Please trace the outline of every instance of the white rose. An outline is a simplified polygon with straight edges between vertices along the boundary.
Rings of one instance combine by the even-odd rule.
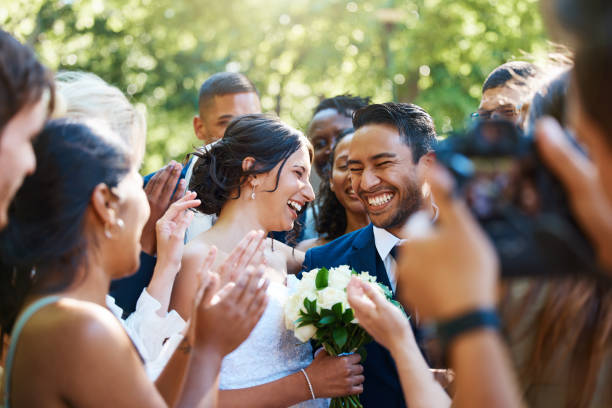
[[[317,310],[324,309],[331,309],[333,305],[339,302],[343,304],[343,311],[347,308],[346,304],[348,304],[346,292],[343,290],[328,286],[318,292]]]
[[[313,337],[316,332],[316,328],[312,325],[308,325],[294,329],[294,336],[299,340],[303,342],[307,342],[308,341]]]
[[[285,305],[285,325],[287,329],[292,330],[295,328],[295,321],[301,317],[300,310],[306,311],[304,304],[304,299],[307,298],[312,301],[318,298],[317,297],[316,293],[312,291],[302,291],[290,296]]]
[[[299,299],[299,295],[292,295],[287,301],[285,305],[284,311],[285,315],[285,327],[289,330],[293,330],[295,326],[295,321],[300,317],[299,312],[300,308]]]
[[[343,290],[347,287],[352,275],[350,269],[345,265],[337,268],[333,268],[329,270],[328,286],[338,289]]]
[[[367,272],[362,272],[357,275],[362,281],[367,282],[376,282],[377,278],[376,277],[371,275]]]
[[[300,292],[305,290],[316,291],[316,284],[315,282],[318,271],[318,269],[314,269],[303,273],[301,278],[297,286],[297,291]]]

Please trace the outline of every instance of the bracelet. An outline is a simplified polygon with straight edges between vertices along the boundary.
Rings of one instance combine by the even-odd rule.
[[[313,401],[314,400],[316,399],[313,389],[312,385],[306,372],[302,367],[301,371],[303,374],[307,382]]]

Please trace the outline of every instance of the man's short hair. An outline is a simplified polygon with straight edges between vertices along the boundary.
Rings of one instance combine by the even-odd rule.
[[[341,115],[351,118],[353,113],[353,112],[370,104],[370,98],[368,97],[363,98],[358,96],[354,96],[350,94],[342,94],[329,98],[323,99],[317,106],[314,111],[313,116],[319,112],[328,109],[334,109]]]
[[[535,79],[539,74],[539,70],[537,66],[531,63],[522,61],[512,61],[502,65],[493,70],[485,80],[482,90],[483,93],[489,89],[500,87],[505,85],[512,80],[516,84],[522,86],[527,86],[531,80]]]
[[[381,104],[373,104],[355,111],[353,118],[353,126],[355,130],[369,124],[385,124],[393,126],[398,130],[402,140],[411,150],[414,163],[417,163],[420,158],[426,154],[434,150],[437,141],[435,127],[433,120],[429,114],[423,109],[417,105],[405,103],[393,103],[389,102]]]
[[[201,85],[199,93],[199,100],[198,105],[200,109],[216,96],[221,95],[241,93],[259,93],[253,83],[244,75],[240,73],[226,72],[221,72],[215,74],[210,77]]]

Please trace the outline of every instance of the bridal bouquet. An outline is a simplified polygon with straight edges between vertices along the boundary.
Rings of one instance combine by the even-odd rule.
[[[369,343],[372,339],[365,330],[361,327],[348,303],[346,289],[353,275],[375,287],[397,306],[401,308],[398,302],[392,300],[392,293],[388,287],[377,282],[375,277],[366,272],[358,273],[346,265],[333,268],[322,268],[303,273],[295,292],[289,298],[285,306],[285,324],[287,329],[293,331],[296,338],[303,342],[313,339],[317,345],[323,346],[330,355],[335,356],[357,352],[362,356],[362,362],[366,357],[365,344]],[[330,402],[330,408],[362,407],[358,395],[334,398]]]

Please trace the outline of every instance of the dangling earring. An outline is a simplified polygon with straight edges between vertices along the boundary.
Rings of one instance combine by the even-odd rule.
[[[112,234],[110,225],[109,223],[105,223],[104,228],[104,234],[106,238],[111,239],[113,238],[113,234]],[[125,225],[124,221],[120,218],[118,218],[116,222],[116,226],[121,230],[125,227]]]
[[[110,230],[109,225],[110,224],[106,223],[104,225],[104,234],[107,239],[111,239],[112,238],[112,234]]]
[[[251,197],[250,195],[251,200],[255,200],[255,185],[252,186],[252,190]]]

